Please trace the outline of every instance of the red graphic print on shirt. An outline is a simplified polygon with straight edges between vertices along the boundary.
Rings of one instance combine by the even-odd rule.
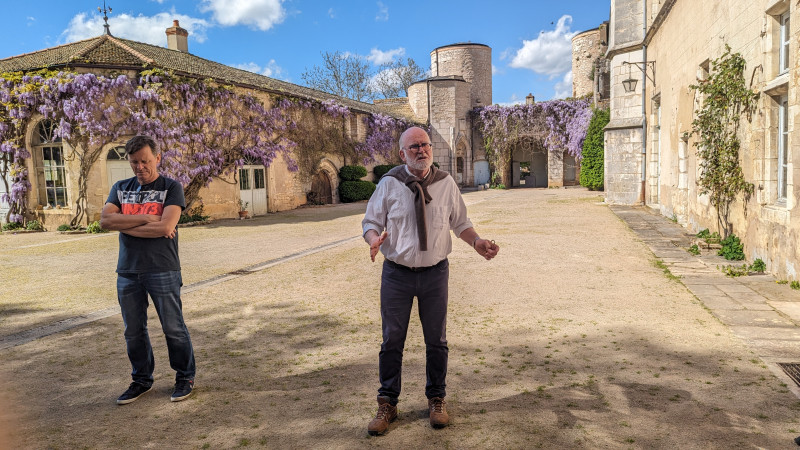
[[[145,214],[162,215],[164,207],[163,205],[168,191],[152,191],[118,191],[119,198],[121,206],[121,213],[129,215],[140,215]]]

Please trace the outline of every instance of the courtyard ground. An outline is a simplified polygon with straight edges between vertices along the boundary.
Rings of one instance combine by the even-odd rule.
[[[0,352],[0,442],[11,448],[645,448],[796,448],[791,440],[800,432],[800,401],[747,340],[740,337],[679,279],[669,274],[644,241],[595,194],[579,188],[465,192],[470,214],[480,234],[502,246],[498,258],[487,262],[461,241],[454,240],[451,267],[448,333],[450,356],[447,399],[453,425],[439,431],[429,428],[424,395],[424,345],[418,321],[412,320],[407,343],[399,417],[385,437],[368,437],[365,426],[374,415],[380,330],[378,295],[381,263],[369,261],[367,246],[358,237],[365,203],[301,209],[246,221],[225,221],[179,230],[185,288],[184,309],[197,357],[196,396],[179,404],[168,402],[174,374],[169,368],[163,336],[152,308],[150,329],[156,357],[155,390],[131,405],[117,406],[113,400],[128,386],[130,368],[124,350],[121,317],[115,313],[114,270],[117,244],[115,235],[75,236],[52,233],[1,235]],[[69,321],[88,317],[80,327]]]

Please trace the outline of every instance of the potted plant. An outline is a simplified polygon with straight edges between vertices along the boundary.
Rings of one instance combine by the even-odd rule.
[[[249,213],[247,209],[249,204],[249,202],[243,202],[240,198],[238,201],[239,210],[238,212],[240,220],[241,219],[245,219],[248,215]]]

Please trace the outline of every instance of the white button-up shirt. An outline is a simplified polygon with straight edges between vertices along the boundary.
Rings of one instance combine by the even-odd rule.
[[[380,248],[385,258],[402,265],[410,267],[426,267],[434,265],[446,258],[452,250],[451,229],[457,237],[465,230],[474,226],[467,216],[467,210],[457,184],[451,176],[430,185],[427,189],[432,198],[431,202],[425,205],[427,221],[427,251],[420,251],[415,210],[415,193],[394,177],[383,176],[368,203],[366,213],[362,223],[363,235],[369,230],[375,230],[379,235],[385,230],[388,236]]]

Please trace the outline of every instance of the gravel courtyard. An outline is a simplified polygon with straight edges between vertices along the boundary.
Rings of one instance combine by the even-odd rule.
[[[357,237],[366,203],[300,209],[245,221],[224,220],[179,230],[184,284],[192,289],[183,296],[185,316],[195,347],[198,371],[195,397],[177,404],[168,401],[173,379],[157,317],[152,307],[150,331],[156,357],[155,390],[134,403],[118,407],[114,401],[130,382],[120,315],[114,315],[0,351],[0,447],[19,448],[510,448],[796,448],[791,440],[800,433],[800,402],[773,373],[678,281],[666,276],[649,249],[603,204],[601,195],[578,188],[467,192],[464,196],[478,233],[502,246],[498,258],[488,262],[455,238],[451,262],[448,339],[450,351],[447,398],[453,425],[439,431],[429,428],[424,393],[424,345],[418,321],[413,313],[405,357],[399,418],[382,437],[368,437],[365,426],[375,413],[380,323],[378,296],[382,256],[372,264],[366,244]],[[3,268],[0,272],[0,338],[115,306],[116,234],[90,236],[50,233],[0,235]],[[310,249],[319,251],[219,281],[221,275]]]

